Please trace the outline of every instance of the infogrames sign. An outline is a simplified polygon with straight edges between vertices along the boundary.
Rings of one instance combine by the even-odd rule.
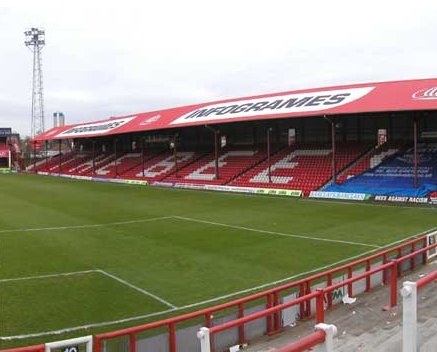
[[[57,139],[61,137],[66,138],[70,138],[81,137],[89,135],[104,134],[108,133],[110,131],[115,130],[126,124],[136,117],[130,117],[124,118],[115,119],[98,123],[86,124],[76,126],[61,133],[56,136]]]
[[[372,91],[375,87],[363,87],[359,88],[353,88],[293,94],[286,94],[269,97],[243,100],[225,103],[211,104],[185,114],[170,123],[176,125],[195,122],[202,122],[257,116],[280,114],[287,114],[307,112],[319,112],[345,105],[363,97]]]

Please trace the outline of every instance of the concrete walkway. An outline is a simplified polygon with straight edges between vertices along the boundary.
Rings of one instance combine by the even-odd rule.
[[[401,352],[402,296],[398,296],[399,306],[387,312],[381,309],[388,303],[389,292],[388,287],[383,286],[356,297],[357,301],[350,305],[339,305],[326,312],[325,321],[338,327],[338,336],[335,340],[336,351],[343,352],[367,351],[372,352]],[[421,352],[437,352],[437,283],[433,282],[418,292],[418,316],[419,326],[418,333]],[[295,327],[286,328],[283,333],[270,337],[264,337],[254,341],[242,351],[253,352],[272,352],[276,348],[282,347],[299,338],[307,335],[313,331],[314,321],[301,322]],[[403,281],[415,281],[427,273],[437,270],[437,262],[433,262],[429,265],[399,279],[400,288]]]

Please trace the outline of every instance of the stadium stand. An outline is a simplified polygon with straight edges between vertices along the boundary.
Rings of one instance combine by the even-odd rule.
[[[331,185],[325,190],[330,191],[356,193],[365,193],[379,195],[391,195],[417,197],[423,197],[428,195],[429,193],[437,190],[437,143],[422,143],[418,145],[418,187],[415,187],[413,182],[414,172],[414,161],[413,148],[409,148],[405,151],[394,155],[387,159],[377,166],[355,177],[349,179],[341,185]]]
[[[332,175],[331,167],[332,157],[332,151],[328,146],[314,145],[301,145],[291,149],[288,148],[280,151],[271,157],[271,182],[269,182],[268,171],[268,161],[266,160],[256,167],[235,180],[231,185],[236,186],[278,188],[301,190],[306,194],[313,190],[319,189],[331,179]],[[354,144],[346,144],[338,147],[336,155],[336,161],[338,170],[342,170],[368,150],[369,146],[362,146]]]
[[[221,185],[226,184],[243,172],[251,168],[262,160],[266,158],[266,154],[265,150],[251,149],[246,150],[237,148],[232,150],[222,151],[218,159],[219,171],[219,179],[216,179],[215,168],[215,159],[213,153],[207,155],[179,171],[177,176],[173,175],[164,180],[171,182],[188,183],[214,184]]]
[[[141,153],[128,153],[116,159],[115,164],[113,160],[96,170],[96,175],[103,177],[108,177],[112,178],[116,177],[125,173],[131,169],[141,164],[142,160],[142,156]]]
[[[347,169],[338,177],[337,182],[341,184],[346,180],[352,177],[354,177],[364,172],[377,166],[389,157],[399,151],[400,147],[396,146],[392,146],[387,144],[383,144],[385,145],[378,146],[373,149],[371,149],[369,153],[365,155]]]
[[[144,173],[143,170],[142,163],[136,166],[121,174],[120,174],[123,178],[144,179],[148,181],[158,181],[162,180],[176,171],[176,165],[174,159],[174,154],[170,151],[166,151],[166,152],[158,154],[146,161],[144,168]],[[202,154],[190,151],[177,152],[177,164],[178,169],[184,168],[186,166],[197,159]]]

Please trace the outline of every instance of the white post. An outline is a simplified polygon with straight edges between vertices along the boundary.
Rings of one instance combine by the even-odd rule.
[[[401,294],[403,298],[403,331],[402,348],[402,352],[418,352],[417,339],[417,290],[416,283],[407,281],[403,283],[403,287],[401,290]]]
[[[9,149],[8,154],[9,157],[8,162],[9,168],[11,171],[12,163],[11,156],[11,152]]]
[[[324,344],[319,346],[319,350],[317,351],[324,352],[334,352],[334,338],[337,334],[337,329],[335,325],[331,324],[320,323],[316,325],[315,326],[315,330],[324,330],[326,334],[325,340]]]
[[[202,352],[211,352],[210,337],[210,333],[208,328],[204,327],[203,327],[198,331],[197,336],[200,341],[201,351]]]
[[[94,336],[91,335],[87,336],[65,340],[47,343],[45,345],[45,352],[52,352],[52,350],[56,349],[60,349],[65,347],[69,348],[66,350],[73,352],[78,352],[78,350],[75,345],[84,344],[86,344],[86,352],[92,352],[93,344],[93,337]]]

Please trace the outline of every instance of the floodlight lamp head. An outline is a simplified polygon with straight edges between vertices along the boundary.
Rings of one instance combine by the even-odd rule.
[[[35,46],[41,46],[45,45],[45,30],[36,28],[32,28],[24,32],[25,36],[25,44],[28,46],[32,45]]]

